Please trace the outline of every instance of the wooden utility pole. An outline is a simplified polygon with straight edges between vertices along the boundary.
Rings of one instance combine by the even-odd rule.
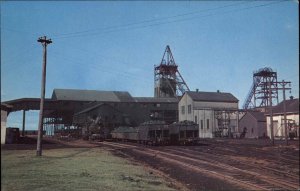
[[[271,82],[268,82],[269,88],[269,105],[270,119],[270,123],[271,139],[273,147],[274,145],[274,134],[273,130],[274,132],[273,127],[273,117],[272,102],[272,93]]]
[[[274,144],[273,125],[273,120],[272,103],[272,90],[283,90],[283,105],[284,123],[285,135],[286,145],[288,145],[288,132],[286,120],[286,99],[285,90],[291,90],[291,88],[288,88],[284,87],[288,84],[291,85],[291,82],[285,82],[284,80],[281,82],[271,82],[274,84],[276,84],[276,88],[271,88],[271,83],[270,81],[269,84],[269,92],[270,110],[270,114],[271,126],[270,124],[271,132],[271,136],[273,146]],[[281,88],[279,87],[278,86],[278,85],[282,86]]]
[[[288,135],[287,131],[286,116],[286,105],[285,90],[285,83],[283,86],[283,105],[284,119],[284,123],[285,135],[286,145],[288,145]],[[284,79],[283,82],[284,84]]]
[[[43,127],[43,113],[44,103],[45,93],[46,75],[46,69],[47,51],[47,45],[51,43],[52,43],[51,39],[47,39],[45,35],[44,37],[40,37],[37,41],[41,43],[43,46],[43,61],[42,76],[41,91],[40,110],[39,117],[38,130],[37,147],[37,151],[36,155],[38,156],[42,156],[42,146],[41,141],[42,143]]]
[[[285,135],[286,145],[288,145],[288,132],[286,120],[287,120],[286,117],[286,99],[285,90],[291,90],[291,88],[287,88],[285,87],[288,83],[290,86],[291,82],[285,82],[284,80],[281,82],[276,82],[282,86],[282,88],[278,88],[278,89],[282,89],[283,91],[283,105],[284,121]]]

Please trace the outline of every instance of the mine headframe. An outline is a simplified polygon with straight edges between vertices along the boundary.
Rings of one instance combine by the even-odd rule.
[[[155,85],[154,96],[157,97],[175,97],[183,95],[185,91],[189,91],[189,89],[178,69],[178,65],[175,62],[174,58],[170,49],[169,45],[167,45],[160,64],[158,66],[154,66],[154,81]]]
[[[261,107],[268,107],[270,104],[270,99],[268,98],[275,99],[272,103],[278,104],[278,98],[277,77],[277,72],[275,72],[270,68],[263,68],[256,71],[253,74],[253,83],[247,96],[243,106],[243,109],[247,109]]]

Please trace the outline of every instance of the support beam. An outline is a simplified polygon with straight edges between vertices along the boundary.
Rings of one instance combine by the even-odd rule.
[[[23,110],[23,116],[22,129],[22,135],[24,138],[25,134],[25,123],[26,119],[25,121],[26,114],[26,110]]]

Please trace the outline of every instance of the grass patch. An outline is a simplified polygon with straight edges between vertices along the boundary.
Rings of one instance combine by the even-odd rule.
[[[1,190],[6,191],[28,190],[32,191],[37,190],[41,191],[54,190],[86,190],[101,190],[105,191],[120,190],[124,191],[141,190],[174,190],[159,176],[149,172],[145,168],[133,164],[122,158],[114,156],[111,153],[100,148],[66,148],[60,149],[43,150],[43,157],[35,157],[35,150],[1,150]]]

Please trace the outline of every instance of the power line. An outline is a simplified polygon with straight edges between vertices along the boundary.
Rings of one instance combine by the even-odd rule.
[[[269,6],[275,4],[285,2],[289,0],[283,0],[281,1],[274,1],[270,3],[266,3],[264,4],[258,5],[242,8],[230,10],[228,11],[213,13],[201,16],[196,16],[187,18],[179,19],[171,21],[167,21],[158,23],[155,23],[147,25],[132,27],[127,28],[123,29],[119,29],[104,31],[94,32],[92,33],[72,35],[60,37],[55,38],[58,39],[64,39],[68,38],[92,36],[103,34],[128,30],[138,29],[156,26],[173,23],[182,22],[191,20],[198,19],[206,17],[213,16],[221,14],[228,14],[233,12],[237,12],[261,7]],[[121,25],[123,27],[128,26],[130,25]],[[171,16],[173,17],[177,17],[178,15],[176,16]],[[118,28],[116,27],[110,27],[113,28]]]
[[[99,30],[105,30],[118,28],[131,26],[133,25],[137,25],[151,22],[165,20],[173,18],[186,16],[189,15],[197,14],[209,11],[221,9],[234,6],[249,3],[254,1],[243,1],[245,2],[241,2],[223,6],[207,9],[203,9],[203,10],[186,13],[170,16],[155,19],[151,19],[137,22],[124,24],[120,25],[111,26],[107,27],[104,27],[87,30],[80,31],[76,32],[66,33],[56,34],[52,34],[56,37],[65,36],[70,35],[79,34],[91,32]]]
[[[172,23],[187,21],[195,19],[197,19],[220,14],[227,14],[232,12],[236,12],[244,10],[250,9],[267,6],[274,4],[281,3],[290,0],[272,1],[271,3],[267,3],[259,5],[247,7],[239,9],[235,9],[219,13],[213,13],[201,16],[197,16],[169,21],[140,26],[132,27],[129,26],[131,26],[154,22],[159,21],[166,20],[178,17],[184,17],[190,15],[197,14],[214,10],[223,9],[229,7],[233,7],[238,5],[247,4],[254,2],[256,2],[256,0],[252,1],[246,1],[232,4],[203,10],[187,13],[180,14],[166,17],[155,19],[151,19],[138,22],[130,23],[126,24],[107,27],[103,28],[93,29],[75,32],[67,33],[56,34],[52,34],[53,37],[57,39],[62,39],[80,37],[92,36],[97,35],[128,30],[131,30],[144,28],[156,26]],[[1,29],[2,29],[14,32],[23,33],[29,33],[33,35],[35,35],[38,33],[31,33],[27,31],[22,31],[2,26]],[[130,28],[123,28],[125,27],[129,27]]]

